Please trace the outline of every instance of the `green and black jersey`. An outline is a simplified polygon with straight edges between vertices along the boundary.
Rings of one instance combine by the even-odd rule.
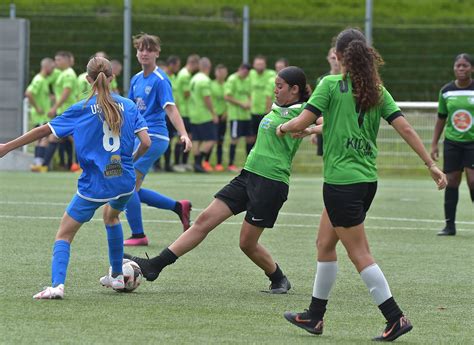
[[[324,162],[324,179],[326,183],[342,185],[366,182],[377,182],[377,174],[376,159],[378,151],[376,141],[381,117],[390,123],[402,114],[389,92],[382,86],[380,104],[365,112],[359,111],[352,91],[352,85],[349,75],[346,79],[340,74],[324,77],[318,85],[305,108],[318,116],[324,114],[323,134]]]
[[[261,176],[288,184],[291,171],[292,161],[302,140],[293,138],[289,135],[280,138],[276,134],[276,129],[279,125],[289,121],[299,115],[304,109],[304,103],[298,103],[284,107],[280,107],[273,103],[272,110],[261,120],[258,130],[256,142],[253,148],[249,154],[245,164],[244,169]]]
[[[440,90],[438,105],[438,116],[443,119],[446,119],[445,138],[452,141],[463,142],[474,142],[474,127],[473,123],[474,119],[474,79],[467,88],[461,88],[457,87],[454,81],[447,84]]]

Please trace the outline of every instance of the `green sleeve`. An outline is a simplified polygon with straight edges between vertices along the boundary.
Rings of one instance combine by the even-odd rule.
[[[211,91],[211,82],[209,81],[202,81],[200,87],[201,85],[201,94],[203,97],[207,96],[211,96],[212,92]]]
[[[324,114],[328,112],[329,104],[331,96],[330,93],[329,82],[325,77],[317,86],[310,98],[307,104],[305,109],[308,109],[316,115],[320,116],[318,115]]]
[[[28,85],[27,91],[31,92],[34,95],[38,92],[40,87],[40,83],[38,79],[36,78],[34,78],[29,86]]]
[[[227,80],[224,85],[224,95],[232,95],[233,93],[233,87],[232,78],[231,80]]]
[[[382,100],[381,115],[384,119],[390,123],[397,117],[401,115],[401,111],[400,109],[389,92],[384,88],[382,88]]]
[[[63,85],[62,83],[63,89],[68,88],[72,89],[70,90],[75,90],[75,86],[77,85],[77,78],[72,75],[68,74],[63,77]]]
[[[181,89],[183,93],[185,92],[190,91],[190,82],[191,80],[187,78],[182,78],[181,85],[182,88]]]
[[[443,96],[442,91],[441,89],[439,93],[438,104],[438,117],[443,118],[447,118],[448,114],[448,112],[445,98]]]

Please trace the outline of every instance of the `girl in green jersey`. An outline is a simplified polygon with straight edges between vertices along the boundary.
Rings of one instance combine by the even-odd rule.
[[[213,229],[233,215],[246,211],[246,215],[241,228],[240,237],[240,248],[253,262],[263,270],[271,282],[269,293],[281,294],[286,293],[291,287],[290,283],[270,254],[258,241],[265,228],[272,228],[277,218],[280,209],[287,198],[291,162],[299,146],[301,139],[290,137],[280,138],[276,136],[275,129],[278,125],[298,116],[304,107],[304,102],[309,98],[306,89],[306,78],[302,70],[296,67],[289,67],[280,71],[275,81],[275,90],[276,102],[269,113],[261,121],[256,142],[240,175],[235,178],[215,195],[215,199],[211,203],[197,218],[192,226],[159,255],[151,259],[145,259],[124,255],[139,264],[146,279],[152,281],[156,279],[163,268],[175,262],[177,258],[185,254],[200,244]]]
[[[455,58],[454,67],[455,80],[447,84],[439,91],[438,118],[435,126],[432,143],[431,157],[437,162],[439,155],[438,143],[444,128],[445,129],[444,152],[444,171],[447,176],[448,183],[445,191],[444,204],[446,227],[437,234],[441,236],[451,236],[456,234],[455,219],[457,205],[459,197],[459,189],[463,170],[465,171],[467,183],[470,190],[471,199],[474,203],[474,82],[471,76],[473,71],[473,60],[469,54],[460,54]]]
[[[411,330],[412,325],[402,312],[393,298],[386,280],[381,270],[372,257],[364,229],[364,218],[376,193],[377,174],[375,162],[377,153],[376,138],[381,117],[389,122],[425,163],[439,188],[444,188],[446,184],[446,177],[436,166],[425,149],[419,137],[403,116],[388,92],[382,85],[377,68],[384,62],[377,52],[367,45],[364,35],[359,30],[347,29],[338,34],[336,45],[336,55],[342,66],[342,74],[325,77],[321,80],[302,113],[296,118],[278,127],[277,134],[282,136],[288,132],[299,132],[315,122],[318,117],[324,114],[323,136],[324,142],[324,180],[323,195],[325,206],[322,214],[317,241],[318,262],[312,300],[309,309],[302,313],[285,312],[284,316],[289,322],[314,334],[323,334],[323,320],[329,295],[335,281],[338,268],[336,250],[337,242],[341,241],[375,302],[388,322],[384,334],[374,339],[380,341],[391,341]]]

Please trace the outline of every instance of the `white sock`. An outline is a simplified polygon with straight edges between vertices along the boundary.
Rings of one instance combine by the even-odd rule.
[[[324,300],[328,300],[329,295],[332,288],[336,279],[338,269],[338,265],[337,261],[327,262],[319,262],[318,260],[316,275],[313,288],[313,297]]]
[[[360,273],[362,279],[366,285],[369,290],[369,292],[377,306],[378,306],[384,302],[392,296],[388,283],[383,273],[379,267],[376,263],[375,263],[363,269]]]

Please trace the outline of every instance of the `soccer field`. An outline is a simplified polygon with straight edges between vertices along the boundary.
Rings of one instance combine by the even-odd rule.
[[[132,294],[121,294],[100,286],[98,279],[108,271],[107,242],[100,212],[91,222],[84,225],[73,243],[64,300],[33,300],[31,296],[50,283],[50,263],[53,241],[61,216],[75,191],[77,175],[68,173],[31,174],[1,172],[0,177],[0,201],[1,273],[4,280],[0,286],[0,343],[11,344],[82,343],[181,344],[366,344],[384,329],[384,319],[372,301],[363,283],[340,245],[338,278],[326,312],[324,335],[317,337],[291,325],[281,317],[285,310],[301,311],[309,305],[315,269],[315,232],[322,206],[322,178],[300,175],[293,177],[288,201],[283,208],[275,228],[264,233],[261,241],[270,251],[292,283],[293,288],[288,295],[271,295],[259,292],[268,288],[269,280],[238,248],[241,214],[216,229],[200,246],[163,271],[158,280],[152,283],[145,282]],[[366,222],[371,249],[388,280],[395,297],[414,325],[413,331],[400,339],[400,343],[425,344],[472,344],[473,315],[474,219],[472,204],[463,181],[458,208],[458,236],[440,239],[435,233],[443,227],[443,196],[427,178],[380,178],[377,195]],[[143,185],[178,199],[189,198],[194,204],[193,218],[210,202],[214,193],[231,179],[232,175],[150,174]],[[172,212],[143,207],[145,229],[151,242],[148,248],[133,248],[126,251],[143,257],[145,251],[153,257],[180,235],[182,225]],[[124,236],[128,237],[128,226],[123,216]]]

